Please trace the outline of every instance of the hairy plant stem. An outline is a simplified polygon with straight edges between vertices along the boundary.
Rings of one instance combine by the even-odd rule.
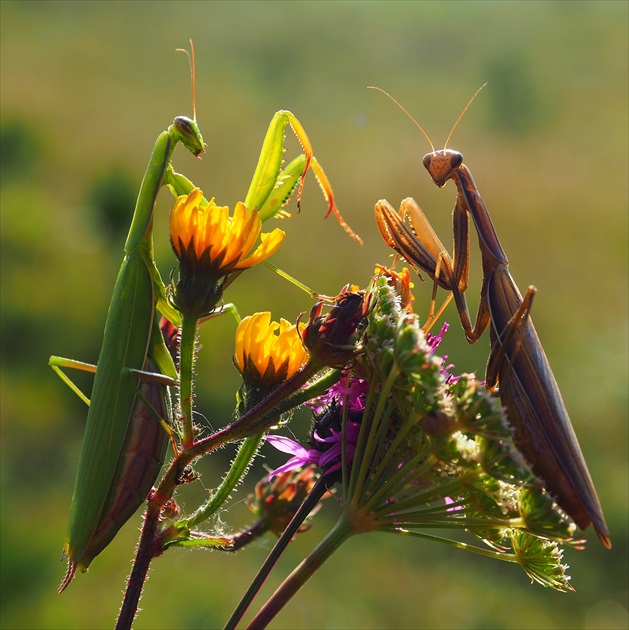
[[[183,428],[182,443],[184,450],[192,445],[194,440],[192,414],[193,400],[193,382],[194,366],[197,332],[198,317],[184,314],[181,328],[180,345],[180,405],[181,421]]]
[[[328,489],[331,481],[322,476],[312,489],[308,496],[299,508],[265,560],[248,589],[242,598],[237,607],[225,626],[225,630],[233,630],[243,616],[281,555],[306,518],[316,506]]]
[[[128,581],[118,619],[114,630],[130,630],[137,612],[142,591],[154,553],[155,541],[159,516],[159,510],[155,513],[155,506],[149,502],[141,535],[131,573]]]
[[[172,462],[156,490],[149,496],[145,520],[132,571],[127,585],[119,619],[117,630],[124,630],[130,628],[136,613],[143,586],[150,567],[151,560],[163,552],[165,540],[159,540],[158,522],[162,508],[172,497],[186,467],[199,457],[217,449],[230,442],[237,441],[253,434],[263,433],[276,421],[279,415],[303,403],[330,386],[340,378],[341,370],[332,370],[319,379],[307,393],[299,390],[322,368],[318,364],[308,363],[275,390],[265,399],[234,422],[204,439],[193,443],[187,449],[184,444],[182,451]],[[193,341],[189,356],[194,357],[194,339],[196,339],[196,324],[195,322]],[[192,402],[192,387],[190,378],[189,394],[190,410]],[[182,364],[181,370],[182,376],[184,372]],[[185,397],[182,393],[182,404]]]
[[[265,628],[290,600],[323,564],[354,532],[350,523],[342,517],[330,532],[321,542],[300,564],[286,579],[259,611],[248,626],[248,630],[259,630]]]
[[[263,434],[261,433],[245,438],[241,444],[235,459],[232,463],[227,474],[215,492],[211,495],[206,504],[202,506],[189,518],[184,521],[185,525],[190,528],[205,520],[215,513],[227,499],[232,491],[236,486],[244,477],[259,447]]]

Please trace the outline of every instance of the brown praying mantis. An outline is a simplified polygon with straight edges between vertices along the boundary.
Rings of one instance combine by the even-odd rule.
[[[475,343],[486,329],[490,328],[490,351],[486,371],[486,388],[497,392],[512,426],[514,441],[552,496],[582,530],[591,523],[604,547],[611,548],[609,533],[598,497],[556,381],[530,316],[530,312],[536,289],[531,285],[523,298],[509,270],[509,264],[485,205],[461,153],[446,148],[456,126],[482,86],[472,97],[455,123],[442,150],[437,151],[425,131],[395,99],[385,92],[416,124],[430,143],[432,151],[423,157],[423,162],[435,184],[441,189],[451,178],[458,189],[453,215],[453,258],[449,255],[417,203],[411,197],[402,201],[399,215],[384,199],[375,205],[376,220],[386,243],[405,258],[417,271],[422,270],[439,286],[452,293],[468,343]],[[477,232],[482,259],[483,277],[480,302],[473,326],[465,298],[469,267],[469,218],[470,214]],[[409,217],[410,225],[403,219]]]

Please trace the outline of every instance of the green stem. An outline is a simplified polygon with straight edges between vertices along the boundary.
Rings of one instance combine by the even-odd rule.
[[[184,314],[180,334],[180,406],[181,420],[183,427],[183,432],[182,441],[185,450],[192,445],[194,440],[192,415],[193,399],[193,374],[194,367],[198,317],[192,315]]]
[[[432,454],[427,455],[422,451],[399,469],[387,475],[376,476],[371,485],[377,489],[361,504],[368,510],[380,514],[395,513],[401,510],[400,506],[403,502],[395,502],[395,508],[391,509],[392,503],[388,501],[405,487],[415,481],[419,482],[427,472],[434,468],[438,461]],[[419,494],[415,493],[410,501],[412,505],[427,504],[429,500],[435,496],[441,496],[441,487],[433,484]],[[419,496],[424,497],[418,501]]]
[[[341,370],[330,370],[306,388],[302,386],[313,377],[321,367],[313,363],[308,363],[259,403],[245,413],[231,424],[211,435],[195,443],[188,451],[194,459],[228,442],[242,439],[248,436],[266,431],[275,423],[280,415],[306,402],[325,390],[338,381],[341,375]]]
[[[486,557],[502,561],[514,563],[519,563],[516,554],[495,551],[490,549],[482,548],[465,543],[421,532],[416,532],[398,528],[380,528],[379,526],[378,531],[386,533],[400,534],[432,541],[448,545],[458,549],[468,551]]]
[[[256,630],[265,628],[307,581],[323,564],[353,533],[351,526],[345,519],[340,519],[326,537],[321,542],[287,578],[260,610],[248,626],[248,630]]]
[[[189,528],[192,528],[209,517],[216,512],[219,508],[228,498],[230,494],[237,484],[243,479],[247,469],[256,453],[262,439],[263,433],[245,438],[241,445],[235,458],[227,474],[220,485],[204,506],[200,507],[189,519],[180,523]]]
[[[362,425],[360,431],[358,443],[353,462],[360,463],[352,473],[349,480],[349,490],[347,496],[348,503],[355,501],[363,492],[368,476],[370,467],[373,463],[373,456],[376,445],[376,433],[385,414],[385,407],[391,390],[399,373],[399,369],[394,365],[379,393],[375,408],[372,414],[371,407],[365,406]]]

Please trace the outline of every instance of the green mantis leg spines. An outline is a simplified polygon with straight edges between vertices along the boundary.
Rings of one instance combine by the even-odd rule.
[[[343,228],[353,239],[362,244],[361,240],[343,219],[336,205],[332,189],[323,169],[314,156],[311,143],[301,123],[290,111],[280,110],[274,114],[266,134],[258,162],[244,204],[251,209],[256,208],[263,213],[263,220],[277,213],[290,195],[295,185],[297,185],[297,205],[299,210],[305,178],[308,169],[312,168],[328,206],[327,216],[333,212]],[[282,171],[285,132],[287,124],[293,130],[303,150],[303,155],[297,158]],[[299,167],[304,164],[296,184],[295,180]],[[277,199],[282,201],[276,206]],[[280,191],[276,194],[279,185]],[[273,199],[272,205],[268,202]]]

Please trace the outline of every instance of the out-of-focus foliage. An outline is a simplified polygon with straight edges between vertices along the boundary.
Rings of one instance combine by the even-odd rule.
[[[531,585],[513,568],[419,542],[374,536],[351,541],[304,589],[278,620],[282,627],[626,628],[627,624],[627,3],[614,2],[486,3],[469,2],[370,3],[2,2],[0,73],[2,85],[1,169],[2,377],[2,536],[2,628],[100,628],[113,624],[138,532],[128,524],[113,544],[61,597],[55,591],[65,569],[59,560],[86,411],[46,366],[51,353],[95,362],[128,221],[107,208],[131,204],[156,136],[179,114],[192,114],[185,56],[172,52],[193,37],[197,49],[198,119],[209,150],[201,163],[178,151],[173,163],[222,205],[231,205],[245,196],[267,126],[276,109],[291,109],[304,125],[335,190],[340,210],[366,242],[360,250],[331,219],[323,221],[324,208],[313,180],[307,186],[301,214],[282,224],[289,236],[273,262],[322,293],[336,294],[345,282],[366,283],[375,262],[386,262],[388,252],[375,227],[373,205],[381,197],[397,206],[402,197],[415,196],[445,243],[450,242],[453,189],[435,190],[420,162],[428,148],[422,136],[391,102],[364,87],[375,84],[393,93],[418,119],[439,147],[469,96],[482,82],[489,81],[459,126],[449,146],[462,151],[487,204],[520,286],[537,285],[534,319],[566,401],[608,519],[615,550],[606,553],[592,536],[586,552],[566,552],[576,593],[563,595]],[[137,628],[211,628],[223,624],[273,541],[269,540],[234,557],[173,551],[158,561],[146,589]],[[238,373],[227,369],[233,352],[234,320],[222,317],[205,326],[197,404],[213,427],[222,426],[232,412]],[[262,309],[292,320],[312,305],[307,296],[262,267],[227,291],[243,315]],[[460,371],[483,371],[488,339],[467,347],[452,308],[445,317],[454,324],[442,347]],[[328,504],[280,562],[269,589],[310,549],[334,517]],[[168,193],[163,194],[156,213],[157,257],[164,276],[175,265],[167,238]],[[221,472],[216,461],[198,466],[203,478],[190,493],[216,486]],[[470,298],[481,287],[474,242]],[[244,523],[247,509],[237,504],[222,520]],[[416,287],[417,311],[428,305],[430,286]],[[89,393],[91,377],[75,377]],[[263,475],[258,465],[248,481]]]

